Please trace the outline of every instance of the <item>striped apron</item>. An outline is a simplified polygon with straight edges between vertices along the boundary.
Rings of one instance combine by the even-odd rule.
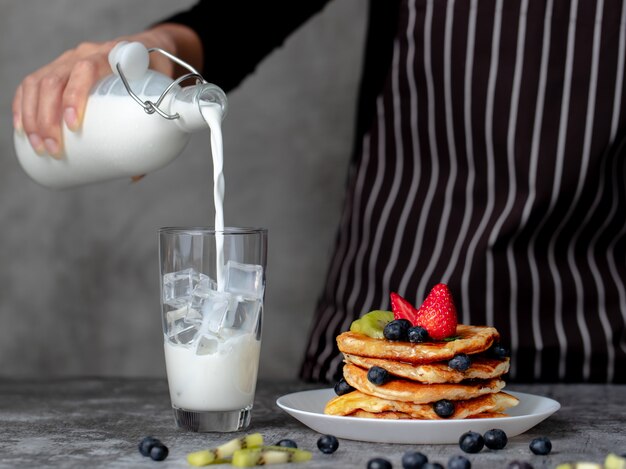
[[[626,382],[626,126],[624,111],[624,63],[626,56],[626,5],[616,0],[401,0],[390,64],[351,164],[343,213],[325,286],[319,301],[300,374],[304,380],[335,381],[341,374],[342,359],[334,340],[353,320],[372,309],[389,309],[389,292],[396,291],[418,307],[434,284],[448,283],[462,323],[495,325],[511,351],[510,381]]]

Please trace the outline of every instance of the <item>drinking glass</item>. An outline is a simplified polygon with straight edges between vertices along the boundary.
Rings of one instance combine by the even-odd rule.
[[[257,378],[261,341],[267,248],[267,230],[262,228],[226,228],[220,231],[201,227],[166,227],[158,230],[162,317],[166,369],[171,402],[178,427],[197,432],[227,432],[245,429],[250,423]]]

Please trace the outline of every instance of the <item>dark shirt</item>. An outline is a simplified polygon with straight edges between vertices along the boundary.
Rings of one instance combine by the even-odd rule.
[[[206,67],[205,79],[220,86],[223,90],[228,92],[240,84],[270,52],[282,45],[287,37],[313,15],[321,10],[328,0],[299,2],[282,0],[273,2],[237,1],[200,1],[190,9],[179,13],[162,21],[179,23],[189,26],[198,34],[203,45],[204,64],[219,64],[215,66]]]

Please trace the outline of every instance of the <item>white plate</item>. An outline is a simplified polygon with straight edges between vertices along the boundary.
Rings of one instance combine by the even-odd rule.
[[[326,415],[322,412],[326,403],[335,396],[334,389],[320,389],[293,393],[278,398],[276,402],[280,408],[310,428],[322,434],[331,434],[339,438],[371,442],[409,444],[458,444],[459,437],[465,432],[470,430],[482,433],[493,428],[503,429],[509,438],[525,432],[551,415],[560,408],[560,404],[553,399],[530,394],[506,391],[519,399],[519,404],[507,411],[510,417],[449,420],[389,420]]]

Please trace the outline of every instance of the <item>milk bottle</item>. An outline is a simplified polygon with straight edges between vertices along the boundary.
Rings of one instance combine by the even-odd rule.
[[[121,42],[110,52],[109,59],[113,73],[96,84],[88,99],[82,126],[79,131],[72,132],[63,124],[64,153],[60,159],[37,155],[23,132],[14,131],[14,144],[18,160],[26,173],[38,183],[49,188],[60,189],[119,178],[128,178],[149,173],[162,167],[174,160],[182,151],[195,131],[208,129],[202,111],[203,107],[211,107],[221,123],[226,110],[226,96],[220,88],[207,82],[188,64],[160,49],[147,49],[140,43]],[[148,68],[149,52],[159,52],[188,68],[191,72],[175,80]],[[194,86],[179,86],[184,80],[197,80]]]

